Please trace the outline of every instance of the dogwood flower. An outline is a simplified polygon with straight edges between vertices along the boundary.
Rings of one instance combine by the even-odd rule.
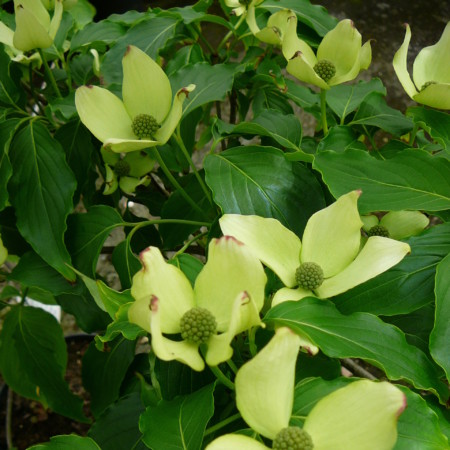
[[[1,28],[1,36],[0,41],[17,50],[24,52],[35,49],[45,49],[52,45],[61,21],[63,10],[63,6],[61,0],[55,0],[53,16],[51,18],[46,8],[40,0],[14,0],[16,28],[12,35],[12,46],[10,40],[11,34],[8,27],[3,24]]]
[[[394,56],[393,61],[393,66],[399,80],[409,97],[419,103],[436,108],[443,109],[450,109],[450,65],[448,61],[450,50],[450,22],[448,22],[440,39],[435,45],[423,48],[417,56],[413,64],[413,81],[407,69],[407,54],[411,37],[411,31],[408,23],[406,26],[406,32],[404,42]]]
[[[331,87],[354,79],[360,71],[368,68],[371,61],[371,51],[370,40],[363,45],[361,35],[354,26],[352,21],[348,19],[340,21],[333,30],[329,31],[324,37],[317,50],[317,57],[309,45],[297,36],[297,17],[293,14],[289,19],[282,45],[283,53],[288,62],[287,71],[298,79],[327,90]]]
[[[281,289],[275,294],[272,305],[289,300],[298,300],[307,296],[315,296],[319,298],[329,298],[344,292],[380,274],[398,263],[410,250],[409,245],[392,239],[376,236],[370,237],[361,249],[361,228],[363,224],[358,213],[357,202],[361,191],[353,191],[340,197],[336,202],[312,215],[308,221],[304,231],[302,241],[291,231],[282,225],[278,220],[251,215],[246,216],[230,214],[225,214],[219,221],[223,233],[234,237],[249,247],[260,260],[277,274],[286,287]]]
[[[127,194],[133,194],[136,188],[141,185],[148,186],[152,179],[148,175],[154,166],[155,161],[142,151],[138,151],[127,153],[122,159],[120,153],[115,153],[103,147],[101,151],[105,164],[106,174],[104,194],[107,195],[112,194],[118,187]]]
[[[248,10],[246,21],[249,27],[254,36],[261,41],[273,45],[281,45],[288,27],[288,19],[295,14],[292,11],[287,9],[276,12],[269,17],[266,27],[260,29],[256,22],[255,11],[255,6],[251,5]]]
[[[386,214],[380,219],[375,215],[360,216],[363,223],[363,229],[369,237],[372,236],[380,236],[389,237],[397,240],[416,235],[423,231],[429,225],[429,218],[424,214],[418,211],[408,211],[404,210],[400,211],[391,211]]]
[[[303,428],[289,425],[294,399],[295,365],[300,344],[299,337],[287,328],[279,328],[269,343],[251,360],[243,365],[237,373],[235,381],[237,407],[243,418],[252,429],[261,435],[273,441],[271,448],[245,435],[227,434],[215,439],[205,450],[242,450],[289,449],[300,450],[308,449],[321,450],[391,450],[397,441],[397,419],[406,407],[405,396],[399,389],[387,382],[375,382],[367,380],[356,381],[327,395],[317,402],[304,421]]]
[[[182,105],[188,93],[195,89],[195,85],[189,85],[176,93],[172,104],[172,91],[168,77],[157,63],[145,53],[134,46],[129,46],[123,58],[122,63],[124,73],[122,91],[123,101],[106,89],[96,86],[83,86],[77,89],[75,96],[75,104],[81,120],[88,129],[108,148],[115,152],[128,152],[142,149],[166,143],[174,131],[182,116]]]
[[[259,260],[241,243],[231,237],[226,236],[219,239],[213,239],[209,246],[208,261],[197,277],[194,288],[181,270],[165,261],[158,248],[150,247],[141,254],[143,269],[134,276],[131,292],[135,300],[129,311],[129,320],[152,334],[151,346],[157,357],[165,361],[176,360],[188,365],[195,370],[200,371],[204,369],[204,362],[199,353],[199,346],[205,347],[205,361],[210,366],[215,366],[229,359],[233,352],[230,343],[235,335],[261,323],[259,314],[264,302],[264,288],[266,281],[266,276]],[[172,340],[164,335],[181,334],[182,340]]]
[[[250,7],[254,7],[263,2],[263,0],[225,0],[225,3],[227,7],[233,8],[233,14],[237,16],[240,16],[246,12]]]

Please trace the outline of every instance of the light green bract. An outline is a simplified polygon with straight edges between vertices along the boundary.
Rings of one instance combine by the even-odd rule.
[[[311,438],[314,450],[391,450],[397,441],[397,419],[406,407],[406,400],[404,395],[399,389],[387,382],[375,382],[366,380],[352,382],[347,386],[337,390],[321,399],[313,408],[304,422],[303,429]],[[300,338],[288,328],[280,328],[268,344],[251,360],[242,366],[238,372],[235,381],[237,406],[243,418],[254,431],[269,439],[274,440],[278,433],[288,427],[293,408],[296,359],[300,345]],[[248,436],[228,434],[220,437],[207,446],[206,450],[262,450],[270,448]]]
[[[368,68],[371,61],[371,51],[370,40],[363,45],[361,35],[354,26],[352,21],[348,19],[340,21],[333,30],[329,31],[324,37],[317,50],[317,56],[309,45],[297,36],[297,17],[293,14],[289,19],[282,45],[283,53],[288,62],[286,69],[291,74],[300,80],[317,86],[326,90],[333,86],[355,79],[360,71]],[[334,66],[335,73],[328,81],[323,80],[314,69],[318,62],[326,61]]]
[[[292,232],[275,219],[249,215],[249,216],[226,214],[220,219],[220,225],[224,234],[233,236],[250,248],[259,259],[277,274],[286,287],[279,290],[274,296],[272,306],[290,300],[298,300],[307,296],[315,296],[319,298],[329,298],[344,292],[384,272],[401,261],[406,254],[411,250],[408,244],[391,239],[377,236],[369,238],[361,249],[361,228],[363,224],[358,213],[357,202],[361,191],[353,191],[340,197],[336,202],[312,215],[305,228],[302,241]],[[296,272],[301,264],[311,262],[320,265],[324,278],[322,285],[312,291],[297,286]]]
[[[129,309],[129,320],[152,334],[151,346],[157,357],[166,361],[177,360],[198,371],[204,370],[204,362],[199,353],[199,344],[185,340],[173,340],[165,336],[181,333],[180,321],[186,312],[196,308],[206,308],[215,318],[218,334],[213,334],[205,344],[205,360],[208,365],[215,366],[231,358],[233,351],[230,344],[234,336],[243,331],[261,324],[259,314],[264,302],[264,288],[266,281],[266,276],[260,262],[247,247],[230,236],[219,239],[213,239],[209,246],[208,261],[197,277],[194,288],[181,270],[165,261],[158,248],[150,247],[139,255],[144,268],[134,276],[131,292],[136,301]]]
[[[104,194],[109,195],[115,192],[118,187],[126,194],[132,195],[138,186],[149,186],[151,179],[149,173],[154,167],[155,161],[142,151],[131,152],[126,154],[122,159],[119,153],[115,153],[103,147],[101,151],[105,165],[106,173]],[[118,170],[120,165],[129,167],[127,172],[122,172]]]
[[[450,109],[450,66],[449,62],[450,48],[450,22],[448,22],[440,39],[435,45],[423,48],[417,56],[413,64],[413,81],[411,78],[407,68],[407,54],[411,37],[411,31],[409,25],[406,25],[406,32],[404,42],[394,56],[393,61],[393,66],[399,80],[408,95],[417,102],[432,107],[442,109]]]
[[[189,92],[196,88],[193,84],[181,89],[176,93],[172,104],[172,91],[168,77],[157,63],[145,53],[134,46],[129,46],[122,61],[123,71],[122,101],[108,90],[97,86],[83,86],[77,89],[75,96],[76,107],[81,120],[94,136],[102,142],[104,146],[115,152],[129,152],[143,149],[166,143],[173,133],[182,116],[182,105]],[[141,115],[148,115],[155,119],[160,126],[152,138],[139,139],[133,132],[132,125],[135,118]]]
[[[53,11],[53,16],[51,17],[44,5],[40,0],[14,0],[16,29],[13,31],[2,22],[0,22],[0,42],[6,45],[7,51],[14,61],[24,64],[28,64],[33,63],[37,65],[41,65],[41,59],[38,53],[28,56],[23,53],[34,49],[44,49],[52,46],[55,37],[60,25],[63,11],[63,5],[61,0],[55,0]]]
[[[387,230],[391,239],[402,239],[419,234],[421,232],[429,225],[429,218],[424,214],[418,211],[409,211],[403,210],[401,211],[391,211],[386,214],[379,220],[377,216],[373,215],[361,216],[361,220],[363,221],[363,230],[367,233],[374,227],[381,226]]]
[[[274,45],[281,45],[288,28],[288,19],[295,14],[290,10],[282,10],[275,13],[270,16],[265,27],[261,30],[257,24],[255,14],[255,7],[253,4],[249,7],[246,20],[249,27],[254,36],[263,42]]]

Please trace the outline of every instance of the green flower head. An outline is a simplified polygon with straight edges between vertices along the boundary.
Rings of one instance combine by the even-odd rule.
[[[361,250],[361,228],[363,224],[358,213],[357,202],[361,192],[353,191],[340,197],[336,202],[312,215],[308,221],[304,231],[302,241],[292,232],[275,219],[256,216],[246,216],[226,214],[220,219],[220,225],[224,234],[233,236],[250,248],[259,259],[276,273],[286,287],[279,290],[274,296],[273,305],[289,300],[298,300],[307,296],[315,296],[319,298],[329,298],[344,292],[380,274],[398,263],[410,251],[410,247],[405,243],[378,236],[370,237]]]
[[[394,56],[393,62],[393,66],[399,80],[408,95],[417,102],[432,107],[442,109],[450,109],[450,66],[449,62],[450,46],[450,22],[448,22],[440,39],[436,44],[422,49],[417,56],[413,64],[413,81],[407,69],[407,54],[411,37],[411,31],[409,25],[406,25],[406,32],[404,42]]]
[[[53,10],[53,15],[51,18],[44,3],[38,0],[14,0],[16,29],[13,31],[2,22],[0,22],[0,43],[5,44],[8,53],[14,61],[27,65],[32,64],[38,66],[42,63],[40,56],[37,52],[28,56],[23,53],[35,49],[44,49],[51,46],[58,30],[61,21],[63,10],[63,5],[61,0],[56,0],[51,10]]]
[[[324,397],[316,404],[308,415],[302,428],[289,426],[294,399],[295,368],[297,355],[301,344],[300,338],[288,328],[279,328],[269,343],[251,360],[243,365],[237,373],[235,382],[237,407],[243,418],[254,431],[275,442],[272,448],[289,448],[282,445],[288,440],[293,444],[292,448],[296,450],[312,449],[317,450],[334,450],[338,449],[353,450],[392,450],[397,439],[397,419],[406,407],[404,394],[396,387],[387,382],[375,382],[367,380],[356,381]],[[235,434],[228,434],[220,437],[207,446],[206,450],[268,450],[265,445],[247,436]]]
[[[261,324],[259,314],[264,302],[264,289],[266,278],[262,265],[247,247],[230,236],[212,240],[209,246],[208,261],[197,277],[194,288],[181,270],[165,261],[158,248],[150,247],[141,254],[143,269],[134,276],[131,292],[135,300],[129,311],[129,320],[137,324],[150,333],[152,337],[151,345],[157,357],[166,361],[177,360],[198,371],[203,370],[205,365],[199,351],[200,344],[206,347],[205,360],[208,365],[215,366],[229,359],[233,352],[230,344],[234,336],[243,331]],[[169,335],[181,335],[182,340],[172,340]]]
[[[122,61],[124,75],[122,89],[123,101],[106,89],[96,86],[83,86],[77,89],[75,96],[75,104],[81,120],[88,129],[108,148],[115,152],[129,152],[139,150],[166,143],[174,131],[182,115],[182,105],[189,92],[195,89],[195,85],[190,85],[181,89],[176,93],[172,104],[172,91],[168,77],[157,63],[145,53],[134,46],[129,46]]]
[[[151,158],[143,151],[138,151],[127,153],[122,159],[120,153],[115,153],[108,149],[103,147],[101,151],[105,165],[106,173],[104,194],[109,195],[116,191],[118,187],[125,193],[129,195],[133,194],[138,186],[149,186],[151,179],[148,174],[154,167],[155,161]]]
[[[297,17],[294,15],[289,18],[288,26],[282,44],[282,51],[288,62],[287,71],[301,81],[315,85],[323,89],[328,89],[333,86],[355,79],[359,72],[369,67],[371,60],[371,47],[369,41],[362,45],[361,35],[354,26],[352,21],[348,19],[340,21],[333,30],[329,31],[324,37],[318,48],[316,55],[310,46],[297,36]]]

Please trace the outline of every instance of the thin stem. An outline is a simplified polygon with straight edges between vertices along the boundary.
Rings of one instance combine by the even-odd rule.
[[[412,129],[409,141],[409,144],[412,148],[415,142],[415,139],[419,128],[417,123],[415,123],[414,126],[413,131]]]
[[[50,68],[43,52],[42,49],[39,48],[37,49],[40,55],[43,62],[45,72],[47,76],[48,81],[49,81],[56,95],[60,98],[62,98],[62,96],[52,72]]]
[[[204,213],[202,210],[197,204],[186,192],[183,188],[173,176],[163,160],[157,148],[153,146],[153,152],[161,168],[171,183],[175,188],[175,189],[179,191],[181,196],[186,200],[186,202],[190,204],[192,208],[198,212],[204,217]]]
[[[14,447],[12,439],[12,413],[13,397],[13,393],[12,389],[8,388],[7,398],[6,411],[6,417],[5,421],[6,435],[7,448],[9,449],[13,449]]]
[[[209,233],[207,231],[199,234],[190,239],[180,250],[175,253],[174,257],[176,257],[181,254],[183,254],[190,245],[203,237]]]
[[[227,364],[234,373],[235,374],[237,374],[238,369],[234,362],[230,359],[228,361],[227,359]]]
[[[368,131],[365,125],[363,125],[363,128],[367,137],[371,145],[373,150],[376,151],[377,149],[377,148],[376,144],[374,140]]]
[[[219,381],[230,389],[234,391],[235,389],[234,383],[228,378],[224,375],[224,373],[220,370],[218,366],[209,366],[210,369]]]
[[[200,175],[185,145],[180,133],[180,125],[178,125],[176,131],[173,135],[182,152],[189,164],[203,191],[210,204],[212,204],[212,201],[210,192],[204,181]]]
[[[258,354],[257,347],[255,341],[256,327],[252,327],[249,331],[248,335],[249,343],[249,347],[252,357],[256,356],[257,352]]]
[[[241,415],[237,413],[219,422],[213,426],[205,430],[204,436],[206,436],[215,432],[216,431],[241,418]]]
[[[235,35],[236,32],[245,19],[247,13],[243,13],[236,24],[233,28],[233,30],[230,30],[225,36],[222,40],[217,48],[216,54],[217,53],[218,53],[232,35]]]
[[[377,377],[376,377],[372,374],[360,366],[354,361],[352,359],[346,358],[341,360],[342,365],[353,372],[355,374],[371,380],[377,380]]]
[[[198,24],[194,24],[195,28],[195,30],[197,33],[198,38],[203,42],[212,55],[213,55],[216,53],[214,49],[207,39],[204,37],[199,25]]]
[[[321,111],[322,124],[324,135],[325,137],[328,133],[328,129],[326,113],[326,92],[328,92],[324,89],[321,89],[320,95]]]

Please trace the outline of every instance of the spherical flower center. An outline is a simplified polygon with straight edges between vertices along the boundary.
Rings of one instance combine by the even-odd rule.
[[[273,442],[272,449],[281,450],[312,450],[314,447],[313,442],[309,434],[301,428],[293,426],[282,429],[276,436]]]
[[[336,74],[336,70],[335,66],[331,61],[327,60],[323,59],[325,60],[319,60],[314,67],[314,70],[318,75],[321,78],[326,82],[327,82]]]
[[[433,84],[437,84],[437,82],[435,81],[426,81],[428,82],[424,83],[420,90],[423,91],[425,89],[429,86]]]
[[[312,290],[316,289],[322,285],[324,278],[324,274],[322,268],[317,264],[313,262],[305,262],[300,265],[296,271],[295,277],[298,284],[301,288],[308,290]]]
[[[390,236],[388,229],[386,227],[379,225],[374,225],[367,233],[367,234],[369,237],[374,236],[379,236],[389,238]]]
[[[114,165],[113,170],[117,176],[127,176],[130,172],[130,167],[129,163],[123,160],[120,160]]]
[[[204,343],[217,331],[217,323],[212,313],[205,308],[195,307],[186,312],[182,317],[180,321],[181,335],[183,339],[193,343],[199,344]]]
[[[132,123],[132,130],[135,135],[140,139],[154,139],[154,136],[160,127],[160,126],[154,117],[150,115],[146,114],[138,114],[134,119]]]

